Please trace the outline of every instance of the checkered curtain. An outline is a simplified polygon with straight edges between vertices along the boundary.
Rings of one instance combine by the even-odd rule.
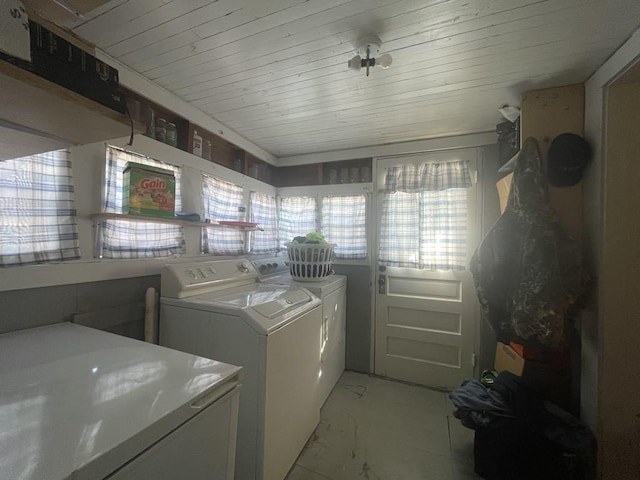
[[[366,258],[367,254],[366,221],[366,195],[353,195],[351,196],[323,196],[322,201],[322,214],[321,231],[328,242],[337,244],[334,250],[337,258],[348,259],[355,259]]]
[[[467,208],[467,188],[471,186],[471,178],[465,162],[451,162],[440,164],[431,163],[419,166],[408,165],[388,168],[386,173],[382,205],[378,260],[381,265],[408,267],[432,270],[461,270],[466,268]]]
[[[466,162],[462,161],[438,163],[427,163],[419,166],[413,165],[404,165],[391,167],[386,169],[384,184],[384,191],[389,192],[393,192],[400,191],[405,192],[438,191],[454,188],[468,188],[472,186],[470,175]]]
[[[47,263],[77,259],[80,257],[70,157],[68,151],[61,150],[0,162],[0,200],[2,207],[0,211],[0,266],[8,266]]]
[[[279,233],[279,240],[280,248],[285,248],[285,243],[290,242],[295,236],[303,236],[310,232],[317,231],[316,216],[316,197],[298,196],[300,197],[284,197],[280,198],[278,215]]]
[[[121,220],[106,220],[103,224],[102,232],[103,240],[103,256],[107,258],[129,259],[155,257],[165,257],[185,253],[185,244],[183,226],[154,222],[151,218],[149,222],[144,222]],[[176,180],[175,201],[175,211],[181,211],[180,176],[180,168],[143,156],[107,145],[106,154],[106,183],[105,206],[104,211],[108,213],[122,213],[123,196],[123,172],[128,162],[132,162],[162,168],[173,172]]]
[[[275,196],[260,192],[254,192],[252,191],[250,195],[250,221],[258,224],[262,230],[253,232],[251,239],[251,253],[260,254],[273,253],[277,252],[278,247],[277,213]]]
[[[240,210],[243,205],[244,193],[243,187],[203,174],[203,211],[206,218],[215,221],[223,220],[228,221],[243,221]],[[202,237],[203,253],[218,255],[240,255],[245,253],[244,231],[211,227],[202,229]]]

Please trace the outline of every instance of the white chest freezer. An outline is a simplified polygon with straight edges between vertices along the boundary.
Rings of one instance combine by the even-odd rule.
[[[64,323],[0,335],[0,480],[75,480],[92,479],[129,480],[145,478],[160,480],[183,478],[206,480],[233,479],[240,369],[242,368],[74,324]]]

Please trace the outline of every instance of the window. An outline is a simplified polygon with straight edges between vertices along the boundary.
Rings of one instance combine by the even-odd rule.
[[[351,195],[349,196],[323,196],[322,201],[322,214],[321,231],[328,242],[337,244],[334,250],[337,258],[350,259],[366,258],[367,254],[366,221],[366,197],[362,195]]]
[[[102,231],[103,239],[103,256],[109,258],[119,258],[126,259],[152,257],[164,257],[185,253],[185,244],[183,227],[164,223],[142,222],[136,222],[123,220],[106,220],[103,225]],[[176,180],[175,203],[176,212],[181,210],[180,178],[181,168],[114,147],[108,145],[106,155],[105,213],[122,213],[123,197],[123,172],[128,162],[133,162],[173,171]]]
[[[316,198],[307,196],[298,196],[294,197],[284,197],[280,199],[280,206],[278,214],[279,220],[279,238],[281,249],[296,236],[304,235],[309,232],[317,230],[316,217]]]
[[[259,192],[251,192],[250,197],[250,219],[261,227],[262,231],[256,231],[252,233],[251,253],[259,254],[274,253],[278,250],[278,240],[277,219],[276,200],[274,196]]]
[[[222,220],[231,221],[245,221],[243,209],[244,189],[240,186],[203,174],[203,211],[205,218],[214,221]],[[242,231],[229,229],[213,228],[203,228],[203,253],[219,255],[240,255],[245,253],[244,239],[245,235]]]
[[[335,251],[337,258],[346,259],[355,259],[366,258],[367,254],[366,221],[366,195],[330,195],[320,196],[319,201],[314,197],[304,196],[280,198],[279,221],[280,242],[282,246],[296,236],[303,235],[312,231],[320,231],[328,242],[337,244]],[[319,227],[316,218],[320,218]]]
[[[46,263],[70,260],[80,258],[70,158],[67,150],[61,150],[0,162],[0,199],[2,206],[0,210],[0,265],[4,266]]]
[[[382,205],[380,233],[379,263],[383,265],[419,268],[433,270],[460,270],[466,268],[467,250],[467,188],[471,186],[470,175],[465,162],[450,162],[441,164],[429,163],[421,166],[407,165],[388,168],[385,177],[385,190]]]

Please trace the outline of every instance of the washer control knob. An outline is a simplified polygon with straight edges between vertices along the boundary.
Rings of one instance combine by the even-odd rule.
[[[263,264],[264,265],[260,265],[259,269],[261,273],[263,273],[267,271],[268,270],[268,266]]]
[[[243,273],[248,273],[249,271],[249,267],[247,263],[246,262],[242,262],[238,264],[238,270]]]

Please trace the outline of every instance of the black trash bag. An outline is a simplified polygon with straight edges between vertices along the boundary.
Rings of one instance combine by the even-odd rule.
[[[502,372],[498,376],[491,388],[499,392],[505,404],[509,406],[513,414],[513,418],[498,418],[486,426],[475,429],[474,450],[474,467],[477,474],[488,480],[595,480],[595,438],[589,428],[572,415],[551,403],[541,401],[527,386],[525,380],[508,372]]]

